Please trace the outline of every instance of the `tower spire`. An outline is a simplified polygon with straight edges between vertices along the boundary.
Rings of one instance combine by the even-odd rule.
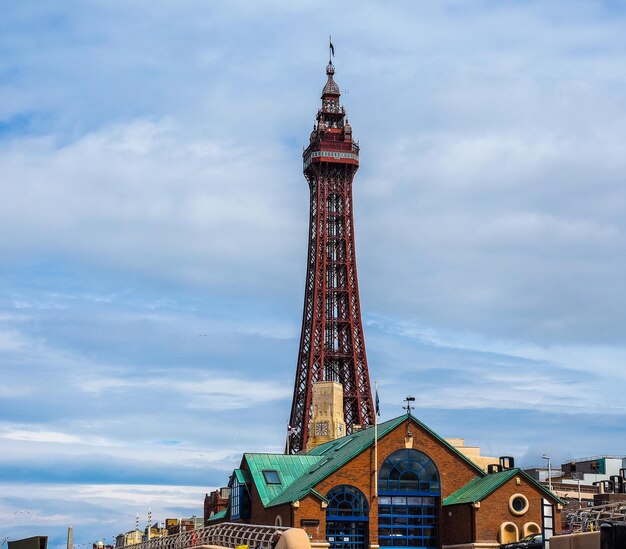
[[[334,49],[330,40],[330,58],[326,69],[327,81],[322,91],[321,104],[309,145],[303,154],[303,170],[310,189],[309,245],[302,328],[290,422],[294,432],[291,436],[290,451],[294,453],[305,449],[310,435],[308,426],[312,416],[312,384],[321,381],[339,382],[342,386],[344,418],[347,433],[352,433],[356,425],[373,425],[373,404],[363,334],[357,276],[353,217],[352,182],[359,165],[359,145],[353,140],[352,131],[340,102],[340,90],[334,79],[335,68],[332,62]]]

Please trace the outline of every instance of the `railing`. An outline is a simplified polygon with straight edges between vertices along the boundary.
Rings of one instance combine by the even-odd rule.
[[[553,491],[578,493],[580,491],[581,494],[598,494],[598,489],[596,486],[592,486],[581,484],[580,487],[574,483],[570,483],[556,482],[552,481],[552,487]]]
[[[338,159],[347,159],[357,161],[359,160],[358,149],[357,146],[356,153],[353,145],[353,152],[337,151],[330,151],[326,150],[309,152],[304,158],[303,165],[305,170],[311,163],[312,159],[317,158],[324,157],[328,157]]]
[[[571,460],[564,462],[564,464],[577,463],[592,461],[596,461],[607,458],[610,459],[625,459],[626,455],[600,455],[598,456],[594,456],[582,458]]]
[[[214,545],[232,549],[239,545],[248,545],[250,549],[273,549],[283,532],[290,528],[285,527],[263,526],[235,523],[222,523],[220,524],[201,527],[194,530],[152,539],[141,543],[115,548],[119,549],[184,549],[201,545]]]
[[[626,500],[618,502],[583,508],[578,511],[571,514],[566,518],[568,529],[572,532],[585,532],[598,530],[602,522],[606,521],[626,523]]]

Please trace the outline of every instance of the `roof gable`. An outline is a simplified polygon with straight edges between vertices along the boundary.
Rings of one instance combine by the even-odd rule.
[[[443,506],[472,503],[480,502],[515,476],[523,476],[529,483],[537,488],[542,492],[544,496],[559,503],[564,503],[560,499],[531,477],[520,468],[514,468],[495,473],[489,474],[481,478],[477,477],[473,479],[464,486],[443,500]]]
[[[283,492],[320,460],[320,456],[310,455],[295,455],[273,454],[245,453],[243,461],[247,464],[247,468],[254,484],[256,487],[263,505],[266,506],[273,499]],[[280,482],[279,484],[268,483],[263,472],[265,471],[277,471]]]
[[[285,490],[276,495],[265,507],[270,507],[300,500],[312,491],[315,486],[362,452],[374,443],[374,428],[370,427],[352,434],[315,447],[306,456],[319,458],[306,472],[298,478]],[[484,471],[432,430],[411,415],[410,419],[420,428],[429,434],[473,469],[478,476],[485,476]],[[380,439],[407,421],[407,415],[403,415],[378,425],[378,439]],[[324,499],[322,495],[317,495]]]

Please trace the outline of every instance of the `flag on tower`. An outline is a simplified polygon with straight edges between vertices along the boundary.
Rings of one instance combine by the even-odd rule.
[[[377,416],[380,416],[380,409],[378,392],[376,386],[375,393],[375,411]]]
[[[333,43],[332,45],[332,40],[329,36],[329,44],[331,56],[334,57],[335,53]]]

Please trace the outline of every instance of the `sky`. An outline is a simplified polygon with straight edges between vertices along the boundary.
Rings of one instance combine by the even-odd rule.
[[[51,548],[63,547],[70,523],[79,548],[134,528],[136,514],[144,527],[149,507],[155,520],[202,514],[204,493],[225,484],[243,451],[282,452],[291,402],[303,303],[309,198],[301,163],[325,81],[329,34],[335,47],[336,80],[361,150],[361,165],[354,182],[356,245],[364,329],[371,378],[378,381],[382,420],[398,416],[407,392],[416,397],[416,416],[444,437],[462,437],[488,455],[513,455],[521,466],[541,465],[543,451],[556,462],[588,456],[625,453],[626,312],[626,9],[619,2],[542,1],[341,2],[213,1],[0,0],[0,540],[48,534]]]

